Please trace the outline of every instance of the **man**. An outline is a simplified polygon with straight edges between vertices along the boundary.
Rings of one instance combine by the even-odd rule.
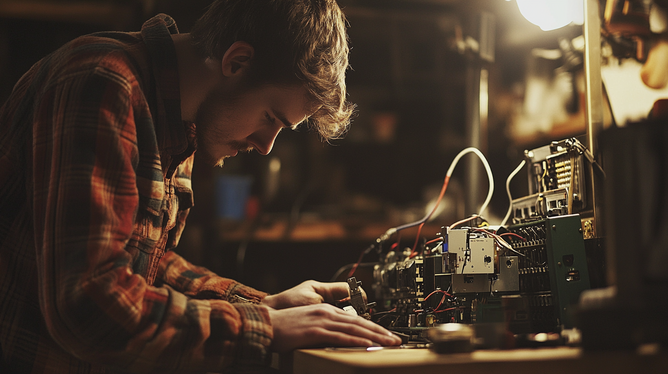
[[[346,102],[344,77],[348,52],[343,15],[334,0],[221,0],[214,2],[190,34],[179,35],[172,19],[162,14],[148,21],[139,33],[100,33],[78,38],[40,61],[18,82],[0,114],[0,342],[5,373],[206,372],[265,368],[271,352],[285,352],[302,346],[345,345],[396,345],[399,339],[377,325],[323,303],[347,296],[344,283],[307,282],[277,295],[268,295],[190,264],[170,250],[176,246],[193,200],[189,181],[195,150],[213,165],[222,165],[225,158],[252,149],[268,154],[279,131],[307,121],[326,139],[338,136],[347,128],[352,106]]]

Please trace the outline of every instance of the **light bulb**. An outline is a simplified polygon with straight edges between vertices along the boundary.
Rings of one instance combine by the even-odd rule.
[[[516,0],[520,13],[530,22],[538,26],[545,31],[557,29],[568,25],[572,23],[582,24],[584,17],[584,5],[583,0]]]

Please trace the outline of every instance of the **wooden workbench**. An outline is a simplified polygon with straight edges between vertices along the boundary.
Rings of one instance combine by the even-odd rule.
[[[651,374],[668,373],[668,352],[660,350],[656,347],[635,352],[627,351],[583,352],[580,348],[560,347],[554,348],[503,350],[481,350],[470,353],[446,354],[437,354],[428,349],[385,349],[374,351],[368,351],[352,349],[315,349],[299,350],[294,353],[292,370],[294,374],[395,374],[430,373],[501,374],[505,373],[520,374],[528,373],[549,374],[565,374],[636,373]]]

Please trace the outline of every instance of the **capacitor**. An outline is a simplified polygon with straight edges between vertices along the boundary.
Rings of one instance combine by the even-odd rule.
[[[434,314],[428,313],[425,317],[425,323],[426,327],[430,327],[434,326],[435,317]]]
[[[408,327],[416,327],[417,325],[417,315],[415,314],[409,314],[408,317]]]

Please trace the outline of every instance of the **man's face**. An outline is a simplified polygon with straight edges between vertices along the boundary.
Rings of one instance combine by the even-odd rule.
[[[305,88],[301,86],[282,86],[266,85],[255,89],[245,90],[239,96],[233,97],[215,90],[208,95],[198,110],[195,123],[197,136],[198,152],[213,165],[222,166],[225,158],[234,156],[240,151],[246,151],[255,150],[263,155],[267,155],[271,150],[278,133],[285,128],[294,128],[314,112],[308,109],[308,102]]]

